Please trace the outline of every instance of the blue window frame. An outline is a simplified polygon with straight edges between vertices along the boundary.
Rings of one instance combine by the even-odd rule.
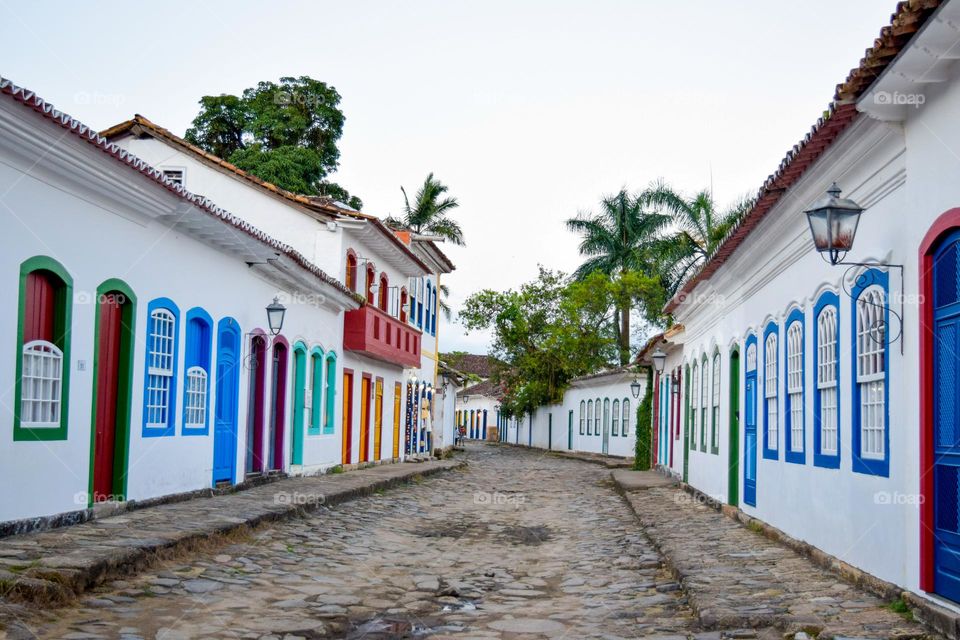
[[[852,383],[852,468],[854,472],[887,477],[889,473],[889,309],[887,305],[889,286],[888,273],[869,268],[858,277],[852,290],[853,308],[851,327],[851,336],[854,347],[853,365],[851,369]]]
[[[763,336],[763,345],[764,361],[762,393],[763,433],[763,455],[764,459],[779,460],[779,399],[778,388],[779,384],[778,367],[778,339],[779,335],[776,323],[771,321],[766,326]]]
[[[431,334],[436,337],[437,331],[437,320],[438,298],[438,287],[435,286],[433,289],[431,307]]]
[[[783,373],[785,396],[784,427],[785,459],[788,463],[805,464],[806,459],[805,452],[806,425],[805,414],[805,335],[804,314],[801,309],[795,309],[788,315],[784,324],[785,334],[783,353]]]
[[[432,298],[432,287],[430,281],[426,279],[425,290],[426,292],[424,296],[427,302],[427,309],[424,330],[426,334],[432,334],[431,319],[430,306]]]
[[[176,304],[168,298],[158,298],[148,303],[147,314],[147,324],[143,411],[142,418],[142,437],[175,436],[175,418],[179,339],[179,328],[180,312]]]
[[[186,319],[183,403],[181,435],[209,435],[209,407],[211,374],[213,321],[210,315],[200,307],[194,307],[187,312]]]
[[[813,420],[814,428],[813,461],[815,466],[835,469],[839,468],[841,435],[839,418],[841,401],[839,390],[839,331],[840,323],[838,294],[831,292],[824,292],[819,298],[814,308],[813,324],[814,390],[814,401]]]

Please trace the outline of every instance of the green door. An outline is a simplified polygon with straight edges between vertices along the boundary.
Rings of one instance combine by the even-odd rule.
[[[684,417],[683,450],[684,454],[682,479],[684,483],[688,482],[689,455],[690,449],[690,439],[689,435],[690,425],[690,396],[689,365],[684,370],[684,387],[683,385],[685,406]]]
[[[730,412],[729,416],[728,469],[728,504],[738,507],[739,489],[739,429],[740,415],[739,396],[740,362],[739,349],[735,347],[730,354],[730,389],[729,404]]]

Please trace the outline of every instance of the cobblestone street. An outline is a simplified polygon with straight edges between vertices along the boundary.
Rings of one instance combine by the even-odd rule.
[[[656,507],[660,514],[646,533],[611,481],[608,468],[514,448],[473,445],[467,450],[468,466],[318,512],[310,517],[264,526],[247,536],[152,568],[138,577],[110,583],[64,608],[42,610],[8,606],[7,638],[250,638],[539,637],[588,638],[680,637],[719,638],[782,637],[791,628],[764,628],[764,609],[776,585],[767,584],[768,565],[757,569],[713,567],[707,581],[694,582],[707,597],[742,604],[758,599],[753,618],[722,626],[723,612],[712,612],[712,624],[704,625],[650,540],[685,562],[684,583],[697,569],[679,551],[713,529],[721,532],[726,545],[762,538],[711,510],[674,499],[667,488],[629,494],[636,508]],[[924,629],[883,608],[882,604],[766,542],[756,554],[782,566],[791,561],[805,587],[775,594],[777,603],[797,614],[821,613],[826,605],[804,606],[818,593],[830,600],[831,625],[850,635],[905,638],[924,635]],[[684,516],[685,509],[697,516],[670,528],[664,518]]]

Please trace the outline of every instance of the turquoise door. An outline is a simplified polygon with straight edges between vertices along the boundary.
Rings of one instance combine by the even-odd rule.
[[[240,336],[239,325],[231,318],[223,318],[218,325],[218,345],[216,369],[216,396],[214,422],[214,442],[213,483],[228,481],[234,483],[236,472],[237,432],[237,416],[239,389],[239,366],[238,351]]]

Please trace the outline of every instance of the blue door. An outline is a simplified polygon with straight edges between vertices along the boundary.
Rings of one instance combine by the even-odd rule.
[[[935,254],[932,273],[934,308],[933,393],[934,499],[934,588],[936,593],[955,601],[960,601],[960,510],[958,506],[960,475],[960,415],[957,403],[960,396],[960,358],[960,286],[958,280],[960,261],[958,257],[958,234],[954,233]]]
[[[216,397],[214,423],[214,441],[213,484],[224,481],[234,482],[235,476],[237,437],[237,418],[239,387],[239,369],[238,352],[240,333],[237,323],[231,318],[223,318],[218,325],[218,345],[216,369]]]
[[[751,506],[756,506],[757,456],[757,422],[756,417],[757,359],[756,355],[757,343],[755,336],[751,336],[747,342],[747,349],[745,383],[744,449],[743,476],[743,498],[745,503]]]

